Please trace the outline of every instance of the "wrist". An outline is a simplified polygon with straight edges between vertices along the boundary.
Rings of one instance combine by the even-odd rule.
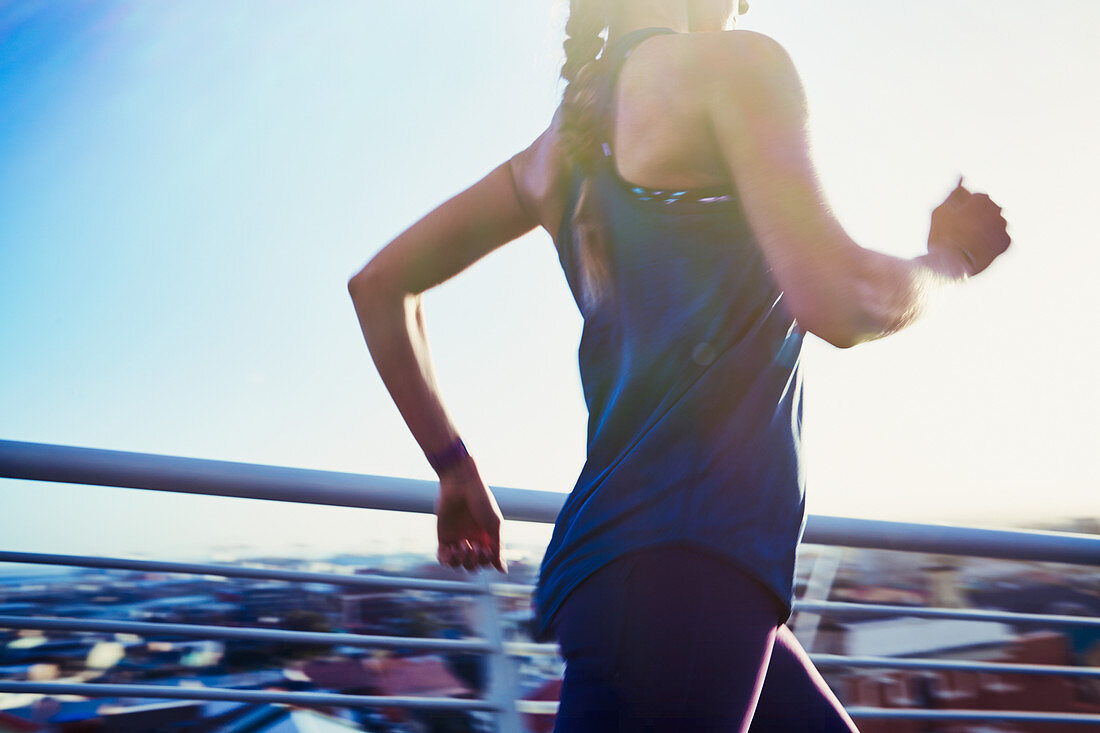
[[[460,475],[472,472],[476,473],[476,467],[461,438],[456,438],[450,445],[436,452],[425,454],[428,461],[440,479],[454,475]]]
[[[928,253],[924,257],[927,265],[941,275],[958,280],[965,280],[977,273],[977,268],[972,256],[962,247],[953,243],[942,243],[934,244],[930,243]]]

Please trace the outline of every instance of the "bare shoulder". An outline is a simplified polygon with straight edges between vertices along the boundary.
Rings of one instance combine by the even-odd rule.
[[[703,92],[710,99],[758,103],[765,103],[766,108],[778,104],[800,108],[804,106],[804,94],[800,80],[790,55],[780,43],[768,35],[748,30],[734,30],[692,34],[690,51],[695,67],[708,70],[702,77]]]
[[[526,148],[512,157],[510,163],[520,202],[553,237],[557,235],[557,228],[564,209],[565,190],[568,185],[568,168],[560,136],[561,115],[559,110],[554,116],[547,128]]]
[[[730,63],[740,65],[748,63],[766,70],[792,66],[788,52],[777,40],[763,33],[745,30],[731,30],[689,34],[686,39],[690,45],[698,61],[714,64],[716,69],[727,68]]]

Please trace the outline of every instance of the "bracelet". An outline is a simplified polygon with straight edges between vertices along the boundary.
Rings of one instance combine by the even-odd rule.
[[[442,473],[455,466],[465,459],[469,458],[469,454],[461,438],[456,438],[454,442],[446,448],[438,452],[426,455],[428,462],[438,475],[442,475]]]
[[[961,247],[954,247],[955,251],[962,255],[968,264],[969,268],[967,273],[969,277],[976,274],[978,268],[971,254],[965,249]]]
[[[970,271],[966,274],[970,275],[974,275],[978,274],[978,264],[974,260],[974,256],[964,249],[960,247],[958,250],[959,254],[963,255],[966,260],[970,265]]]
[[[968,266],[967,277],[972,276],[977,273],[978,269],[977,265],[973,257],[967,249],[961,245],[951,242],[948,243],[934,245],[930,243],[929,248],[929,252],[933,249],[948,249],[962,256]]]

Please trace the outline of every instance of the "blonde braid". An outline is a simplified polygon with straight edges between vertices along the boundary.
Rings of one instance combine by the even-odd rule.
[[[600,101],[600,54],[606,46],[602,34],[608,25],[611,0],[571,0],[569,17],[565,28],[567,37],[564,42],[565,60],[560,75],[567,81],[562,100],[561,140],[569,162],[580,166],[585,175],[574,210],[571,223],[580,254],[583,288],[582,306],[586,312],[602,299],[610,283],[610,247],[593,206],[590,175],[596,162],[602,154],[600,147],[604,121]]]

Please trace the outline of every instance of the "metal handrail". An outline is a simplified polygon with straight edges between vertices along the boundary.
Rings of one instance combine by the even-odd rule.
[[[103,697],[135,697],[214,701],[231,701],[304,705],[324,705],[346,707],[414,708],[432,710],[460,710],[497,711],[499,707],[490,701],[478,699],[357,695],[330,693],[253,691],[222,688],[119,684],[107,683],[52,683],[0,681],[0,692],[19,693],[36,693],[46,695],[73,695]]]
[[[488,586],[466,580],[446,580],[365,574],[324,573],[221,564],[141,560],[122,558],[0,551],[0,562],[53,565],[75,567],[200,575],[307,583],[319,583],[339,586],[417,590],[447,593],[480,594],[491,592],[503,595],[530,591],[530,587],[523,584],[493,583]]]
[[[495,646],[482,639],[444,639],[323,632],[290,631],[278,629],[95,619],[0,615],[0,628],[136,634],[144,637],[175,636],[205,639],[230,639],[292,643],[354,646],[368,648],[396,648],[473,653],[492,653],[498,650],[507,655],[526,656],[532,653],[555,653],[555,645],[500,642]],[[836,667],[961,670],[978,672],[1015,673],[1100,678],[1100,667],[1087,667],[1023,664],[961,660],[810,654],[812,660],[819,668]]]
[[[856,656],[824,654],[810,654],[811,659],[818,668],[845,667],[932,670],[951,670],[981,672],[1100,678],[1100,667],[1088,667],[975,661],[971,660]]]
[[[439,484],[433,481],[296,468],[13,441],[0,441],[0,477],[218,496],[433,514]],[[493,487],[501,509],[509,519],[539,522],[554,522],[565,496],[556,492]]]
[[[352,587],[402,589],[479,595],[487,593],[512,596],[530,595],[534,588],[526,584],[492,582],[485,584],[463,580],[453,581],[397,576],[326,573],[207,563],[156,561],[106,557],[0,551],[0,562],[51,565],[148,572],[160,572],[292,582],[315,583]],[[1065,626],[1100,627],[1100,618],[1095,617],[1012,612],[983,609],[967,609],[827,601],[796,600],[793,605],[793,612],[826,614],[836,616],[905,616],[923,618],[993,621],[1016,624],[1035,624]]]
[[[434,580],[414,577],[324,573],[219,564],[140,560],[122,558],[0,551],[0,562],[53,565],[148,572],[161,572],[293,582],[318,583],[350,587],[401,589],[481,595],[488,593],[505,596],[527,596],[534,590],[532,585],[511,583]],[[1100,618],[1096,617],[1012,612],[983,609],[968,609],[844,602],[795,600],[793,606],[793,612],[826,614],[838,617],[863,616],[899,616],[1061,626],[1100,627]]]
[[[795,601],[792,608],[796,612],[800,612],[842,617],[857,616],[903,616],[921,618],[984,621],[993,621],[1012,624],[1034,624],[1060,626],[1075,626],[1100,628],[1100,618],[1059,614],[1040,614],[978,609],[945,608],[830,601]]]
[[[15,441],[0,441],[0,477],[316,504],[433,514],[439,484],[431,481],[272,466]],[[803,542],[889,550],[1091,565],[1100,565],[1100,538],[1066,533],[991,529],[814,515],[808,516]],[[558,492],[500,487],[492,487],[505,519],[554,523],[566,496]]]
[[[0,477],[424,513],[434,513],[437,482],[0,440]],[[1051,532],[984,529],[812,515],[808,516],[804,543],[1100,566],[1100,537]],[[0,616],[0,628],[51,629],[85,632],[111,632],[371,647],[432,649],[487,654],[494,660],[494,676],[507,673],[507,657],[556,653],[556,645],[504,641],[492,628],[485,639],[433,639],[271,629],[84,619]],[[556,702],[505,700],[509,685],[496,685],[492,700],[375,696],[83,683],[0,682],[0,692],[145,697],[490,711],[501,714],[516,728],[515,712],[553,712]],[[315,572],[235,566],[34,553],[0,552],[0,561],[332,584],[337,586],[410,589],[475,595],[486,612],[492,616],[493,596],[529,593],[530,585],[488,582],[483,575],[474,582]],[[1100,619],[1052,614],[1026,614],[976,609],[948,609],[819,601],[795,601],[794,611],[849,616],[885,614],[1100,628]],[[945,669],[1100,678],[1100,668],[999,663],[962,660],[857,657],[817,654],[810,657],[820,667],[859,667],[907,669]],[[1100,716],[1083,714],[851,707],[851,716],[876,718],[1100,723]],[[554,522],[565,498],[561,493],[494,487],[504,518],[525,521]]]
[[[994,720],[1019,722],[1100,724],[1100,714],[1072,713],[944,709],[929,710],[908,708],[878,708],[863,706],[851,706],[845,709],[852,718],[869,719],[928,720],[971,720],[975,721]],[[516,704],[518,710],[524,714],[545,715],[554,715],[558,708],[558,701],[520,700]]]
[[[447,639],[374,635],[334,632],[314,632],[248,627],[127,621],[102,619],[81,619],[54,617],[14,616],[0,616],[0,628],[115,633],[128,633],[144,636],[177,636],[207,639],[227,639],[329,645],[342,645],[369,648],[401,648],[428,651],[445,651],[469,653],[484,653],[492,651],[492,647],[483,639]]]
[[[1066,723],[1100,725],[1100,715],[1083,713],[1065,713],[1047,712],[944,709],[930,710],[906,708],[880,708],[853,706],[845,709],[851,717],[864,719],[926,720],[989,721],[1050,723]]]

